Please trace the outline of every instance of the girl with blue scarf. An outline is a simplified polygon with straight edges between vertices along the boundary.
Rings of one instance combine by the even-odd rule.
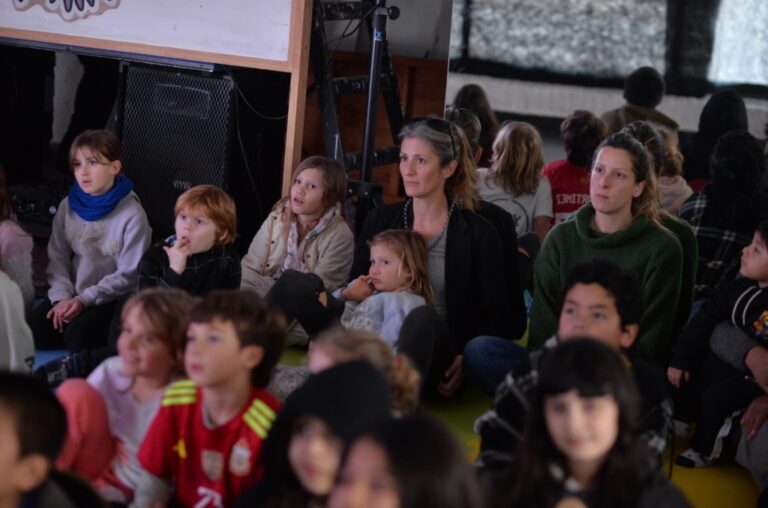
[[[122,165],[122,144],[114,134],[106,130],[90,130],[82,133],[74,141],[70,150],[70,165],[76,180],[67,198],[62,201],[54,218],[48,246],[48,298],[32,311],[29,322],[38,349],[66,349],[73,352],[105,346],[116,303],[134,288],[138,262],[150,244],[151,230],[145,213],[129,179],[120,173]],[[57,371],[38,369],[38,374],[47,378],[53,386],[65,378],[85,375],[72,357],[71,361],[57,362]]]

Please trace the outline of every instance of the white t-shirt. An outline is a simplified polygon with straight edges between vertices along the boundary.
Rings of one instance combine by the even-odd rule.
[[[478,168],[478,176],[477,187],[481,198],[485,201],[495,204],[510,213],[514,219],[518,237],[525,233],[533,231],[533,219],[542,216],[552,218],[553,212],[551,188],[547,179],[539,175],[539,184],[534,194],[523,194],[514,196],[503,188],[495,183],[492,178],[487,178],[491,171],[487,168]]]
[[[110,466],[117,478],[126,486],[135,490],[143,470],[138,462],[137,453],[150,424],[157,412],[160,404],[160,396],[155,400],[140,403],[130,391],[132,379],[119,373],[122,361],[118,355],[104,361],[90,374],[87,380],[101,395],[107,406],[111,434],[122,444],[124,456],[115,458]],[[110,501],[125,502],[120,491],[105,487],[99,489],[101,494]]]

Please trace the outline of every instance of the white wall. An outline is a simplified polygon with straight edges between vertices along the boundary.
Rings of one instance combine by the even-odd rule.
[[[621,89],[608,89],[521,81],[466,74],[449,73],[446,94],[447,101],[451,101],[461,86],[470,83],[477,83],[485,89],[494,110],[515,113],[548,117],[563,118],[576,109],[585,109],[599,115],[608,110],[621,106],[624,102]],[[658,109],[677,121],[683,131],[697,131],[700,113],[708,97],[699,98],[667,95]],[[758,138],[764,138],[763,128],[768,120],[768,100],[763,99],[745,98],[747,109],[750,132]]]

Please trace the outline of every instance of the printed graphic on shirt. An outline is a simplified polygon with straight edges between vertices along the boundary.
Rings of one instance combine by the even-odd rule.
[[[531,220],[526,210],[519,202],[514,199],[508,198],[504,198],[502,199],[497,199],[491,200],[491,202],[505,209],[512,215],[515,225],[517,231],[531,231],[532,227]]]
[[[555,205],[574,205],[579,207],[588,202],[589,196],[588,194],[573,193],[569,194],[557,194],[555,197],[556,201]]]
[[[201,457],[201,462],[202,468],[208,478],[212,481],[217,481],[222,478],[223,470],[223,457],[221,452],[209,450],[202,450]]]
[[[756,337],[763,340],[768,340],[768,310],[762,312],[758,318],[753,324],[754,329]]]
[[[197,397],[197,390],[192,381],[186,380],[173,383],[164,393],[161,405],[164,406],[169,406],[195,404]]]
[[[233,474],[239,476],[247,476],[251,470],[251,461],[252,453],[247,441],[245,438],[240,438],[235,444],[232,449],[229,460],[229,471]]]
[[[197,488],[197,493],[200,498],[193,507],[195,508],[223,508],[223,503],[221,494],[212,489],[203,486]]]
[[[277,414],[266,404],[262,400],[255,399],[242,418],[248,426],[262,439],[265,439]]]
[[[187,456],[186,446],[183,438],[180,438],[176,445],[172,446],[172,451],[179,456],[180,459],[183,460],[187,459],[188,455]]]

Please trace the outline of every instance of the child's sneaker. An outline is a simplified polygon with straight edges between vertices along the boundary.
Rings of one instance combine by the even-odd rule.
[[[713,463],[713,459],[702,454],[690,448],[683,452],[676,458],[675,463],[683,467],[692,468],[706,467]]]
[[[50,388],[57,388],[64,380],[72,378],[80,378],[84,377],[84,373],[82,369],[82,362],[79,354],[73,353],[65,357],[50,361],[35,369],[34,376],[44,380]]]

